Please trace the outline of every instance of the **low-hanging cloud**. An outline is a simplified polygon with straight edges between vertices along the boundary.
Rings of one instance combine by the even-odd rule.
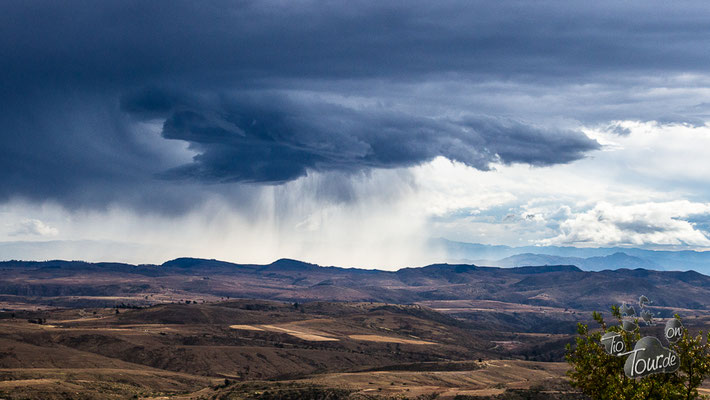
[[[46,224],[42,221],[37,219],[25,219],[16,224],[15,225],[13,230],[8,234],[11,236],[55,236],[58,234],[58,230],[55,228]]]
[[[138,117],[151,118],[158,116],[165,118],[162,131],[163,138],[186,141],[197,153],[193,162],[167,171],[161,176],[169,178],[189,178],[206,181],[280,183],[306,175],[309,170],[326,172],[331,171],[357,172],[364,169],[406,167],[429,161],[440,156],[486,171],[492,163],[523,163],[542,166],[569,162],[582,158],[588,152],[599,148],[599,143],[580,132],[539,128],[510,119],[485,116],[470,116],[454,119],[415,116],[379,107],[357,109],[321,102],[299,102],[274,95],[230,97],[222,96],[211,102],[179,97],[173,92],[154,89],[145,89],[124,97],[121,102],[123,110]]]
[[[710,247],[710,240],[706,234],[687,219],[693,216],[704,216],[710,213],[710,203],[693,203],[685,200],[661,203],[646,203],[618,206],[605,202],[598,203],[592,209],[572,216],[561,224],[561,233],[555,237],[540,242],[547,245],[585,245],[590,244],[601,245],[630,245],[641,246],[645,245],[672,246],[686,245]]]

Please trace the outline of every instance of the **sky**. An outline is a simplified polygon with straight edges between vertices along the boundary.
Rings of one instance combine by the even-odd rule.
[[[157,264],[182,255],[261,264],[285,257],[327,265],[391,269],[447,260],[447,253],[431,239],[515,246],[635,247],[651,249],[710,250],[710,163],[706,154],[710,146],[710,6],[707,2],[611,1],[243,1],[68,1],[62,3],[8,0],[0,8],[0,259],[73,259]]]

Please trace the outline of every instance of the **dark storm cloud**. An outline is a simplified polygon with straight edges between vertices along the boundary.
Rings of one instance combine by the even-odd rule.
[[[130,81],[170,77],[199,78],[221,85],[225,78],[242,81],[245,76],[254,79],[271,79],[276,76],[302,78],[387,76],[409,80],[427,73],[457,72],[506,77],[521,75],[533,79],[615,72],[631,73],[636,70],[705,70],[709,55],[702,50],[710,34],[706,28],[707,11],[694,6],[702,3],[685,2],[683,7],[665,3],[636,1],[583,3],[563,1],[533,2],[362,2],[330,2],[214,1],[207,4],[182,1],[110,1],[106,2],[74,1],[59,3],[18,1],[3,3],[0,43],[5,52],[4,67],[16,76],[36,80],[40,74],[83,82]]]
[[[491,162],[549,165],[574,161],[599,146],[576,130],[529,123],[509,110],[500,114],[462,107],[455,98],[445,105],[456,112],[438,115],[390,107],[386,102],[377,106],[352,106],[327,99],[309,100],[288,95],[290,90],[324,91],[347,98],[352,87],[366,87],[372,100],[394,96],[386,90],[390,82],[420,83],[443,77],[471,82],[504,81],[512,84],[537,82],[551,88],[563,82],[592,83],[653,74],[704,72],[710,56],[704,49],[710,33],[706,28],[707,13],[688,2],[681,8],[670,4],[639,2],[578,3],[574,2],[300,2],[67,1],[63,2],[6,1],[0,9],[0,201],[17,196],[41,200],[57,200],[70,205],[102,205],[113,201],[138,203],[160,208],[171,201],[188,204],[184,188],[156,178],[186,178],[208,182],[285,182],[304,175],[310,170],[347,172],[412,165],[442,156],[485,170]],[[164,118],[162,137],[186,141],[197,154],[191,163],[178,163],[159,149],[145,147],[135,122]],[[416,103],[416,92],[398,94],[400,101]]]
[[[167,171],[166,177],[181,178],[188,177],[206,181],[280,183],[304,176],[308,170],[353,172],[368,168],[389,168],[415,165],[442,156],[485,171],[492,162],[544,165],[570,162],[599,147],[598,143],[579,132],[542,129],[511,120],[488,117],[444,118],[428,118],[395,112],[379,107],[358,110],[320,102],[299,102],[272,96],[221,97],[216,103],[198,103],[194,100],[180,98],[171,92],[148,89],[126,96],[122,102],[123,109],[138,116],[163,112],[165,117],[162,134],[165,138],[187,141],[199,153],[192,163]]]

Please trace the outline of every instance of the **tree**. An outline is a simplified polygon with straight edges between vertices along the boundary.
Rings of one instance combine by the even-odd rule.
[[[626,358],[607,354],[601,342],[602,335],[607,332],[614,332],[620,335],[628,352],[641,337],[639,326],[632,332],[625,332],[621,327],[622,317],[618,306],[612,306],[612,314],[620,324],[613,326],[607,326],[600,313],[594,311],[593,318],[600,326],[600,330],[590,331],[588,326],[578,323],[578,335],[574,348],[568,344],[566,358],[573,368],[567,372],[572,385],[594,400],[613,400],[672,399],[683,400],[700,399],[697,389],[710,373],[710,332],[705,343],[701,332],[696,336],[692,336],[683,327],[683,335],[678,342],[669,346],[680,357],[680,365],[678,371],[671,373],[659,373],[640,378],[627,378],[623,369]],[[680,320],[679,315],[674,316]]]

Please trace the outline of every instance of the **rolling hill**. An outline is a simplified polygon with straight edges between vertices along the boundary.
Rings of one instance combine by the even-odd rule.
[[[461,264],[441,264],[387,271],[322,266],[284,258],[268,265],[242,264],[182,257],[159,265],[57,261],[35,262],[9,261],[0,263],[0,395],[9,398],[148,398],[158,396],[189,399],[206,398],[374,398],[392,396],[475,396],[479,398],[580,398],[564,383],[564,345],[572,340],[577,322],[588,322],[591,310],[608,310],[609,305],[636,301],[642,293],[651,299],[656,319],[677,313],[685,316],[684,324],[695,329],[710,326],[710,277],[698,273],[641,269],[585,271],[573,265],[544,265],[503,268]]]
[[[594,271],[584,271],[574,265],[554,265],[508,268],[484,267],[468,264],[436,264],[418,268],[406,268],[395,271],[368,270],[351,268],[323,267],[295,260],[282,259],[268,265],[237,264],[212,260],[181,258],[158,265],[140,265],[57,261],[35,262],[9,261],[0,263],[0,301],[51,306],[93,306],[142,305],[198,299],[206,300],[233,297],[303,302],[308,301],[371,301],[406,304],[430,301],[455,300],[487,300],[527,305],[586,310],[607,309],[610,304],[636,300],[642,293],[652,298],[657,306],[673,308],[704,309],[710,306],[710,277],[691,271],[659,271],[644,269],[625,269]]]

